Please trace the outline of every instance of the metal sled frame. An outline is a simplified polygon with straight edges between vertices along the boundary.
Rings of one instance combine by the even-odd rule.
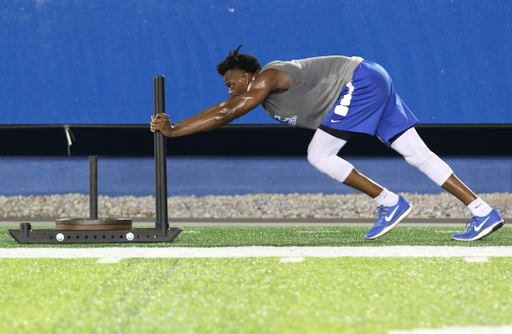
[[[20,230],[6,230],[19,244],[61,244],[114,243],[148,243],[171,242],[183,231],[178,228],[169,228],[167,210],[167,187],[166,164],[166,139],[161,132],[154,133],[155,151],[156,207],[156,219],[155,228],[140,228],[124,230],[72,230],[40,229],[32,230],[30,223],[20,223]],[[97,160],[90,160],[90,204],[91,220],[97,220]],[[154,99],[154,115],[165,112],[164,76],[153,77]]]

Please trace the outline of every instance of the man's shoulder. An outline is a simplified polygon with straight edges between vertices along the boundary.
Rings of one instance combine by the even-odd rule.
[[[269,95],[279,94],[289,89],[290,85],[290,79],[288,75],[284,72],[274,68],[270,68],[266,70],[261,72],[260,73],[257,78],[256,87],[259,86],[265,87],[269,90]]]
[[[284,77],[285,77],[289,76],[284,72],[276,68],[269,68],[264,71],[262,70],[258,76],[258,79],[265,82],[270,83],[274,83]]]

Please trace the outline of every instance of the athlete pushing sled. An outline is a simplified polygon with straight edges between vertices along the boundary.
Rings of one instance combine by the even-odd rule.
[[[381,141],[402,155],[408,163],[422,171],[433,181],[464,203],[474,216],[467,222],[467,232],[452,234],[454,240],[478,240],[495,231],[505,224],[499,214],[461,182],[454,174],[450,167],[426,146],[413,127],[418,121],[396,93],[391,79],[385,69],[377,64],[359,57],[331,56],[288,61],[273,61],[262,68],[254,56],[238,53],[241,46],[217,66],[218,73],[223,76],[224,83],[229,89],[230,98],[178,123],[171,124],[168,114],[152,115],[151,132],[160,131],[167,137],[176,137],[216,129],[247,113],[259,105],[275,120],[292,125],[316,130],[308,148],[308,161],[320,171],[343,183],[368,195],[375,200],[378,206],[377,223],[364,235],[368,239],[375,239],[387,233],[410,213],[413,207],[406,199],[388,190],[361,174],[348,162],[336,155],[354,133],[365,133],[378,136]]]

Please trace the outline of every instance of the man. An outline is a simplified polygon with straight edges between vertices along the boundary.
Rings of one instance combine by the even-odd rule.
[[[378,218],[376,224],[364,235],[368,239],[375,239],[387,233],[412,211],[412,206],[402,197],[380,186],[360,173],[348,162],[336,155],[354,133],[365,133],[378,136],[385,144],[404,156],[407,162],[424,172],[428,177],[465,204],[474,215],[467,225],[467,232],[452,234],[454,240],[479,240],[503,226],[504,222],[500,215],[461,182],[446,163],[429,150],[418,135],[414,127],[417,120],[395,92],[392,81],[386,71],[379,65],[358,57],[331,56],[289,61],[274,61],[261,68],[257,59],[251,55],[238,53],[241,45],[217,66],[218,73],[223,76],[224,82],[229,89],[230,98],[178,123],[171,124],[168,115],[162,114],[152,117],[151,132],[160,131],[167,137],[176,137],[218,128],[247,113],[261,104],[265,111],[274,119],[292,125],[316,130],[308,149],[308,161],[320,171],[343,183],[372,197],[378,205]]]

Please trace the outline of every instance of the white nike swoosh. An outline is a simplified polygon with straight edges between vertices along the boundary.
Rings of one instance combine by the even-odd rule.
[[[398,205],[391,214],[390,216],[385,216],[385,220],[388,222],[392,219],[398,208]]]
[[[478,232],[490,217],[487,218],[487,219],[478,226],[475,226],[475,231],[476,231]]]
[[[342,121],[340,120],[331,120],[331,122],[336,123]]]

